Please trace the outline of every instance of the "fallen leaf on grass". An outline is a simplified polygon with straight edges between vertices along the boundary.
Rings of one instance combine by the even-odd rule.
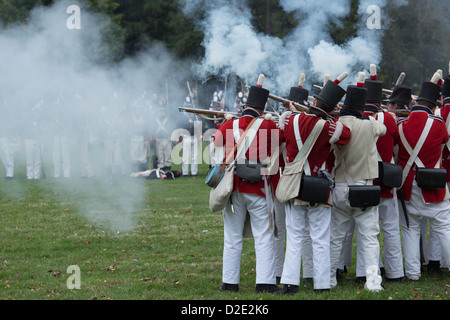
[[[151,276],[153,277],[145,277],[139,280],[144,282],[151,281],[152,281],[156,279],[156,276]]]
[[[61,275],[62,274],[58,271],[48,270],[48,273],[52,273],[52,275],[56,278],[60,277]]]
[[[114,264],[106,268],[106,271],[114,271],[115,269],[116,264]]]

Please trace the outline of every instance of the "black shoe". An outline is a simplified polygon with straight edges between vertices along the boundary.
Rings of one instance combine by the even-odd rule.
[[[402,282],[404,279],[404,277],[395,278],[391,278],[385,277],[385,281],[388,282]]]
[[[238,292],[239,290],[239,285],[237,284],[231,284],[223,283],[221,287],[218,289],[221,291],[227,291]]]
[[[281,282],[281,277],[276,277],[276,283],[278,286]]]
[[[443,274],[443,272],[440,267],[440,261],[434,261],[430,260],[427,266],[427,274],[431,276],[442,276]]]
[[[281,289],[275,285],[273,284],[256,284],[255,291],[257,293],[267,292],[270,293],[276,293],[283,289]]]
[[[344,270],[340,269],[337,269],[336,274],[337,283],[338,282],[340,282],[344,280],[347,281],[351,281],[351,278],[349,278],[343,275],[347,273],[346,267],[344,267]]]
[[[314,282],[313,278],[304,278],[305,281],[310,284],[313,284]]]
[[[293,295],[297,294],[299,291],[299,286],[295,285],[293,285],[285,284],[283,288],[276,293],[279,294]]]

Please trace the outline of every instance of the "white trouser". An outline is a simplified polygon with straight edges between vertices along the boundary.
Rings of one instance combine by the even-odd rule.
[[[147,149],[145,143],[145,136],[133,135],[130,140],[130,157],[132,162],[142,163],[146,163],[147,159]]]
[[[335,287],[337,283],[336,276],[336,271],[338,267],[340,254],[342,249],[342,244],[348,230],[349,224],[353,216],[356,225],[360,232],[361,236],[361,257],[363,258],[366,268],[378,268],[379,263],[380,249],[379,243],[377,238],[380,231],[379,226],[379,222],[378,207],[370,207],[365,210],[351,207],[348,198],[348,187],[347,183],[337,183],[333,193],[333,203],[331,223],[331,239],[330,243],[331,263],[331,286]],[[372,288],[375,290],[382,290],[380,285],[379,288]]]
[[[406,221],[401,206],[400,221],[402,228],[402,235],[403,249],[405,261],[405,273],[408,278],[415,277],[420,277],[421,274],[420,269],[421,265],[420,260],[420,247],[421,225],[424,218],[429,220],[430,226],[430,235],[432,231],[439,241],[442,251],[442,255],[445,261],[450,261],[450,203],[448,200],[441,202],[426,204],[423,200],[421,188],[418,187],[415,181],[413,181],[411,200],[405,205],[408,211],[409,225],[409,229],[406,225]]]
[[[224,283],[233,284],[239,284],[241,255],[243,246],[243,233],[247,212],[249,213],[252,233],[253,233],[256,259],[256,284],[276,284],[275,269],[275,263],[274,236],[273,232],[270,228],[266,202],[266,198],[251,194],[243,194],[236,191],[232,193],[231,198],[234,208],[234,213],[229,204],[223,209],[224,231],[223,270],[223,275],[222,279]]]
[[[66,178],[70,177],[71,171],[71,165],[69,153],[69,145],[68,140],[66,136],[55,136],[53,140],[53,155],[54,173],[54,177],[56,178],[60,177],[61,171],[62,171],[64,177]]]
[[[281,203],[274,197],[274,205],[275,219],[277,227],[277,234],[275,238],[275,269],[276,277],[281,277],[282,273],[285,254],[285,242],[286,234],[285,209],[285,205]]]
[[[41,168],[42,162],[41,164],[40,144],[38,140],[34,139],[24,139],[25,146],[26,158],[26,163],[27,179],[39,179],[41,174]]]
[[[6,173],[6,177],[14,177],[14,154],[18,148],[18,142],[13,139],[10,139],[6,137],[2,137],[1,139],[0,137],[0,151],[1,159],[5,167]]]
[[[302,257],[301,256],[302,262],[301,260],[302,266],[302,278],[308,278],[312,279],[314,276],[313,253],[312,240],[310,234],[310,228],[309,226],[308,215],[305,220],[305,234],[302,243],[302,247],[301,251]]]
[[[198,139],[198,137],[185,134],[182,141],[182,175],[189,175],[189,164],[191,167],[191,175],[197,175],[198,172],[199,154],[201,140]]]
[[[81,169],[82,177],[85,177],[90,178],[94,177],[94,170],[90,157],[90,145],[91,135],[88,133],[84,132],[81,139],[80,153],[81,161]]]
[[[209,156],[209,163],[210,165],[221,164],[223,161],[225,153],[224,152],[225,147],[223,145],[222,147],[214,146],[214,140],[212,136],[209,144],[207,148],[208,148]]]
[[[404,277],[403,264],[402,249],[399,224],[399,214],[396,197],[387,199],[382,198],[378,207],[380,224],[383,235],[383,241],[384,265],[387,277],[391,279],[396,278]],[[348,262],[349,258],[351,261],[352,249],[352,241],[355,229],[354,223],[351,223],[344,242],[339,263],[339,269],[343,268],[342,264],[344,260]],[[362,255],[361,242],[360,244],[361,235],[358,228],[356,228],[357,251],[356,276],[359,277],[366,277],[366,269]],[[380,253],[379,266],[383,267],[383,261]]]
[[[430,261],[440,261],[441,268],[448,268],[448,265],[443,256],[443,254],[439,239],[434,230],[430,230],[429,234],[429,238],[427,237],[428,231],[428,224],[429,222],[427,218],[423,218],[421,224],[421,234],[422,244],[421,242],[424,258],[424,264],[426,265]]]
[[[283,284],[300,285],[300,275],[302,251],[302,245],[306,232],[306,218],[308,218],[310,235],[312,242],[313,262],[314,274],[313,276],[315,289],[330,289],[330,231],[331,209],[323,206],[292,205],[288,203],[286,206],[286,217],[287,239],[285,262],[283,268],[283,273],[281,283]]]
[[[156,150],[158,161],[158,168],[171,167],[172,163],[171,158],[172,147],[172,143],[171,140],[167,139],[160,139],[156,146]]]
[[[389,279],[404,277],[403,263],[402,248],[399,223],[399,212],[398,203],[395,195],[394,198],[386,199],[381,199],[378,207],[379,209],[379,218],[383,235],[383,246],[384,264],[386,275]]]
[[[355,228],[356,228],[354,219],[352,218],[349,223],[349,226],[345,237],[343,241],[338,265],[338,269],[343,270],[345,266],[352,266],[352,258],[353,244],[354,232]]]

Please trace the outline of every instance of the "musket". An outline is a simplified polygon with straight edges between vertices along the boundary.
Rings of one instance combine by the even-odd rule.
[[[387,96],[391,96],[393,92],[393,90],[387,89],[382,89],[382,93],[386,95]],[[411,95],[411,99],[414,100],[415,100],[419,97],[416,95]]]
[[[288,105],[292,102],[295,108],[299,111],[304,112],[309,110],[309,107],[306,106],[290,100],[271,94],[269,94],[268,97],[274,100],[281,102],[286,105]]]
[[[238,116],[242,115],[241,114],[234,112],[225,111],[221,111],[205,109],[195,108],[180,107],[178,108],[180,112],[186,112],[193,113],[207,120],[216,120],[227,117],[225,116],[227,115]],[[212,116],[213,117],[208,117],[208,116]]]
[[[382,107],[382,111],[386,112],[390,112],[393,113],[398,116],[403,117],[407,117],[409,116],[411,111],[408,109],[394,109],[390,110],[386,108]]]
[[[212,120],[217,121],[224,118],[228,115],[230,115],[234,117],[239,117],[243,115],[241,113],[226,111],[220,111],[207,109],[191,108],[184,107],[180,107],[178,108],[180,112],[186,112],[193,113],[207,120]],[[271,119],[276,122],[278,119],[279,115],[274,112],[266,111],[263,113],[267,114],[271,114],[273,118]]]

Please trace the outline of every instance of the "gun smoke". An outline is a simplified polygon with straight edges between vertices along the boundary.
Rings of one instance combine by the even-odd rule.
[[[251,25],[251,12],[244,2],[226,1],[184,0],[183,5],[184,12],[192,17],[206,17],[198,23],[198,27],[206,34],[202,45],[205,49],[205,56],[201,62],[195,66],[194,70],[198,76],[205,79],[209,76],[219,74],[225,77],[232,74],[252,82],[261,73],[266,75],[265,87],[279,95],[287,96],[290,87],[295,86],[301,73],[306,73],[306,87],[318,82],[322,82],[326,73],[335,78],[345,71],[351,75],[342,83],[343,87],[356,81],[357,73],[361,71],[368,73],[370,64],[380,65],[381,57],[381,39],[388,25],[388,20],[384,19],[380,30],[367,29],[366,22],[369,16],[366,11],[369,6],[375,5],[380,8],[382,16],[386,17],[387,13],[383,11],[389,0],[368,0],[360,1],[358,12],[360,19],[356,27],[358,31],[355,37],[340,45],[333,42],[328,29],[331,23],[340,24],[340,19],[350,15],[351,0],[322,1],[310,0],[301,1],[289,0],[281,0],[280,5],[287,13],[293,13],[298,21],[297,27],[283,39],[257,32]],[[397,5],[406,5],[408,1],[391,1]]]
[[[187,69],[181,61],[175,61],[170,53],[160,44],[151,44],[137,56],[114,63],[108,53],[112,51],[120,54],[122,41],[110,42],[111,31],[114,26],[106,15],[91,12],[80,3],[73,1],[60,1],[49,7],[38,7],[32,11],[26,23],[19,23],[0,30],[0,110],[1,114],[0,137],[8,137],[10,151],[15,151],[14,156],[17,169],[21,163],[25,166],[25,149],[27,140],[39,144],[46,176],[52,179],[54,175],[52,154],[55,139],[67,139],[70,150],[71,179],[55,179],[55,194],[62,194],[61,190],[82,195],[79,212],[91,221],[116,231],[132,231],[136,224],[135,212],[142,203],[146,190],[143,184],[128,178],[131,170],[129,142],[137,127],[134,116],[142,121],[149,135],[154,135],[157,126],[147,114],[156,113],[179,114],[177,106],[184,101]],[[81,8],[81,30],[70,30],[65,26],[69,15],[65,12],[69,6],[75,4]],[[114,138],[120,145],[120,154],[111,155],[108,163],[104,151],[107,141]],[[92,172],[82,173],[96,180],[89,184],[80,177],[86,161],[90,162]],[[176,123],[172,121],[166,125],[169,133],[176,128]],[[122,179],[112,180],[113,175],[123,175]],[[21,175],[16,168],[15,176]],[[158,104],[162,100],[169,103]]]

